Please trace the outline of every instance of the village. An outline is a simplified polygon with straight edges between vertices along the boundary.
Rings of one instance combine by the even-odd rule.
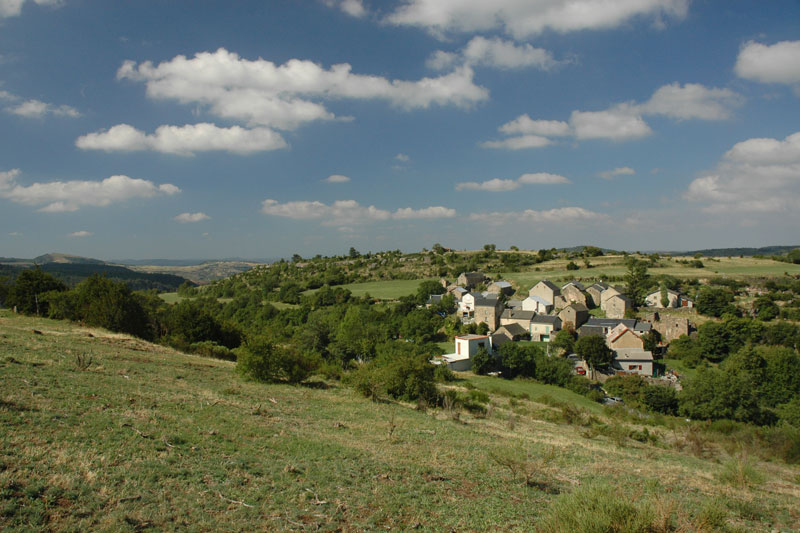
[[[589,336],[603,337],[607,346],[614,354],[609,368],[593,376],[601,382],[615,374],[635,374],[643,377],[675,379],[670,375],[665,377],[665,368],[659,361],[669,342],[690,333],[691,326],[687,317],[658,312],[665,309],[693,309],[693,301],[683,294],[672,290],[656,290],[645,297],[646,311],[643,319],[636,318],[632,301],[621,288],[600,281],[589,286],[577,281],[569,281],[560,287],[549,280],[541,280],[533,286],[524,300],[513,299],[516,291],[509,281],[493,281],[480,272],[463,272],[453,284],[445,279],[440,280],[446,293],[430,296],[427,306],[438,304],[448,295],[452,295],[456,314],[462,323],[479,325],[484,334],[474,333],[454,336],[454,351],[435,359],[435,363],[442,364],[455,371],[471,370],[474,356],[481,348],[493,355],[504,343],[526,341],[544,344],[551,356],[550,343],[561,330],[570,330],[578,338]],[[567,353],[577,375],[586,375],[590,366],[575,353]]]

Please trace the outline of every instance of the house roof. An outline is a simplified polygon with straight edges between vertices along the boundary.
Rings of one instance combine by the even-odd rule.
[[[558,316],[552,315],[539,314],[534,317],[531,320],[532,323],[556,325],[560,320]]]
[[[590,317],[585,325],[592,326],[597,326],[606,328],[613,328],[622,323],[628,327],[632,329],[634,328],[636,321],[635,319],[622,319],[606,318]]]
[[[574,302],[564,308],[564,310],[569,309],[567,308],[572,308],[577,312],[588,312],[588,308],[587,306],[583,304],[578,302]]]
[[[636,333],[646,333],[652,331],[652,323],[644,321],[637,321],[633,329]]]
[[[440,303],[443,295],[439,294],[430,294],[429,297],[428,302],[429,304]]]
[[[547,306],[551,306],[552,304],[546,300],[538,296],[530,296],[525,299],[527,300],[531,300],[537,302],[542,305]]]
[[[593,289],[598,290],[601,292],[609,288],[609,285],[603,282],[599,282],[590,286],[589,289]]]
[[[604,336],[604,328],[601,326],[589,325],[585,324],[577,330],[579,338],[580,337],[595,335],[600,336]]]
[[[548,280],[543,280],[533,286],[535,287],[542,284],[554,291],[556,293],[560,293],[560,288]]]
[[[528,334],[528,330],[523,327],[517,323],[513,323],[502,326],[498,329],[496,333],[504,329],[513,336],[523,336]]]
[[[520,300],[509,300],[506,302],[506,306],[510,308],[517,308],[522,306],[522,301]]]
[[[467,335],[456,336],[455,339],[467,340],[471,340],[482,339],[488,338],[488,335],[467,334]]]
[[[508,317],[508,318],[520,320],[529,320],[533,319],[536,315],[535,311],[524,310],[520,309],[513,309]]]
[[[492,283],[492,285],[493,285],[500,288],[510,288],[512,287],[511,283],[510,283],[506,281],[497,281]]]
[[[620,348],[615,351],[616,354],[615,359],[619,361],[644,361],[653,362],[653,357],[652,352],[636,348]]]
[[[564,289],[570,285],[572,285],[579,289],[580,291],[584,291],[585,290],[585,286],[581,283],[577,281],[571,281],[562,286],[562,290]]]
[[[610,330],[607,336],[607,342],[614,342],[622,336],[627,332],[629,332],[639,338],[639,334],[633,330],[621,323],[617,326]]]

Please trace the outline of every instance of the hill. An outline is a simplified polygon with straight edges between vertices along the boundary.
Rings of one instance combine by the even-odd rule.
[[[199,264],[177,265],[145,264],[128,265],[127,268],[134,271],[150,274],[168,274],[187,279],[197,284],[204,284],[239,274],[263,265],[263,263],[247,261],[206,261]]]
[[[334,381],[315,380],[302,387],[248,383],[235,376],[233,363],[186,355],[123,335],[0,311],[0,372],[3,382],[0,404],[0,528],[72,530],[412,530],[606,531],[625,522],[629,531],[791,530],[800,527],[796,504],[800,495],[800,470],[767,455],[767,449],[746,438],[736,441],[706,429],[706,425],[669,418],[642,418],[627,410],[603,408],[563,389],[552,390],[532,382],[463,376],[450,387],[487,404],[484,413],[445,408],[419,409],[401,403],[372,403]]]
[[[750,257],[758,255],[769,257],[770,256],[777,256],[784,255],[793,250],[800,248],[800,244],[793,246],[771,246],[756,248],[723,248],[707,249],[684,252],[670,252],[671,255],[692,255],[700,254],[707,257],[730,257],[745,256]]]
[[[138,272],[122,266],[108,264],[99,260],[64,254],[45,254],[32,259],[0,259],[0,276],[7,276],[13,279],[22,271],[33,267],[37,265],[44,271],[72,286],[76,285],[93,274],[105,275],[111,279],[124,282],[134,290],[148,290],[152,289],[168,292],[175,291],[182,283],[186,282],[187,278],[167,273],[156,273]]]

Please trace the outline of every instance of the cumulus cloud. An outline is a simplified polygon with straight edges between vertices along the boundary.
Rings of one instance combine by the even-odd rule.
[[[518,189],[522,185],[536,184],[540,185],[557,184],[567,184],[571,183],[569,179],[559,174],[541,173],[528,173],[521,175],[517,180],[509,179],[501,179],[497,178],[481,182],[464,182],[458,183],[455,187],[457,191],[466,190],[476,190],[492,192],[504,192]]]
[[[88,231],[82,230],[80,231],[73,232],[68,234],[67,237],[74,238],[79,238],[88,237],[92,235],[93,235],[93,233]]]
[[[361,0],[323,0],[328,7],[336,8],[349,15],[356,18],[362,18],[368,13]]]
[[[298,201],[282,203],[272,199],[267,199],[262,202],[262,213],[299,220],[322,220],[324,226],[342,227],[394,219],[398,220],[419,219],[451,218],[456,216],[456,210],[440,206],[434,206],[421,209],[401,208],[393,212],[372,206],[364,207],[354,200],[348,200],[336,201],[329,205],[318,201]]]
[[[712,120],[722,120],[730,117],[732,108],[740,106],[743,101],[742,97],[729,89],[707,88],[702,85],[688,83],[683,86],[677,83],[660,87],[654,94],[649,101],[639,106],[639,111],[644,114],[660,114],[679,120],[695,119]]]
[[[431,68],[438,70],[448,69],[457,64],[464,64],[472,66],[485,66],[503,69],[513,69],[531,67],[548,70],[558,64],[549,51],[539,48],[535,48],[529,44],[518,45],[512,42],[497,38],[489,39],[479,36],[470,40],[463,50],[459,53],[437,51],[428,58],[427,65]]]
[[[191,213],[185,212],[187,213],[182,213],[174,217],[174,220],[180,223],[194,223],[210,219],[209,216],[202,212]]]
[[[609,180],[621,175],[633,175],[636,173],[634,169],[626,166],[624,167],[620,167],[610,170],[603,171],[598,173],[597,176],[605,179]]]
[[[174,126],[164,125],[157,128],[154,134],[147,134],[127,124],[120,124],[103,131],[80,136],[76,141],[76,146],[85,150],[103,150],[108,152],[153,150],[158,152],[189,156],[197,152],[214,151],[225,151],[241,155],[284,148],[288,145],[280,134],[270,129],[262,127],[247,129],[237,126],[222,128],[210,123],[200,123],[192,125]]]
[[[350,177],[343,175],[335,174],[329,176],[322,181],[329,183],[346,183],[351,181]]]
[[[475,32],[492,30],[500,28],[517,39],[523,39],[550,29],[562,33],[584,30],[614,28],[636,17],[646,16],[662,21],[664,16],[682,20],[688,11],[688,0],[630,0],[611,2],[604,0],[577,0],[555,2],[551,0],[496,0],[489,2],[482,0],[404,0],[398,8],[385,19],[392,24],[425,27],[435,34],[444,34],[450,32]]]
[[[24,99],[7,91],[0,91],[0,99],[14,103],[5,107],[4,111],[26,118],[35,118],[39,119],[48,116],[75,118],[80,117],[81,113],[73,107],[66,105],[56,105],[33,99],[24,100]]]
[[[740,50],[734,70],[739,77],[765,83],[800,84],[800,41],[784,41],[771,45],[766,45],[749,40]]]
[[[554,144],[552,140],[543,136],[533,135],[525,135],[523,136],[513,137],[497,141],[485,141],[479,145],[485,148],[498,149],[516,150],[545,147]]]
[[[713,213],[771,213],[795,210],[800,201],[800,131],[781,140],[769,138],[754,138],[737,143],[724,155],[715,170],[693,180],[684,196],[687,200],[705,204],[704,210]]]
[[[327,69],[309,60],[292,59],[279,66],[265,59],[248,60],[222,48],[214,52],[201,52],[190,58],[180,55],[156,65],[149,61],[139,64],[126,60],[118,70],[117,78],[145,83],[148,97],[161,100],[175,100],[183,104],[202,106],[218,117],[244,122],[248,125],[290,130],[308,122],[338,118],[319,101],[332,99],[383,100],[403,110],[422,109],[437,105],[467,108],[488,98],[488,90],[473,83],[473,70],[465,65],[441,76],[411,81],[387,79],[379,76],[354,74],[349,64],[337,64]]]
[[[642,138],[652,134],[652,130],[645,120],[646,115],[663,115],[679,121],[691,119],[706,120],[722,120],[731,117],[732,109],[742,104],[742,97],[729,89],[709,88],[699,84],[683,84],[674,83],[660,87],[655,91],[649,100],[643,103],[629,102],[620,103],[600,111],[573,110],[568,121],[548,120],[534,120],[526,113],[499,127],[499,131],[510,137],[497,141],[487,141],[480,145],[486,148],[518,149],[543,147],[553,143],[553,138],[569,136],[579,140],[600,139],[615,141],[624,141]]]
[[[394,159],[402,163],[408,162],[411,158],[407,155],[402,153],[399,153],[395,155]]]
[[[150,181],[121,175],[115,175],[100,181],[58,181],[35,183],[25,186],[17,183],[16,179],[20,174],[19,168],[10,171],[0,172],[0,197],[22,205],[41,206],[38,211],[47,212],[63,212],[76,211],[85,206],[95,206],[102,207],[136,198],[148,198],[160,195],[173,195],[180,192],[179,188],[171,184],[157,185]]]
[[[608,215],[591,211],[580,207],[564,207],[545,210],[534,210],[530,209],[519,212],[505,211],[500,212],[478,213],[474,213],[469,216],[470,221],[471,220],[500,225],[510,222],[529,222],[549,224],[600,221],[608,220]]]
[[[27,0],[0,0],[0,18],[5,18],[20,15],[23,5]],[[33,0],[38,5],[42,5],[57,6],[61,4],[61,0]]]

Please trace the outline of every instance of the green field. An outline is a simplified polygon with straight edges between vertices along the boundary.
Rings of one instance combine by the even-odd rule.
[[[271,531],[304,530],[341,531],[556,531],[564,512],[585,520],[584,531],[624,530],[591,526],[609,510],[618,509],[616,520],[647,520],[647,531],[787,531],[800,529],[800,468],[760,457],[761,449],[743,442],[729,447],[700,436],[702,427],[676,419],[648,427],[647,439],[637,438],[642,423],[622,418],[566,391],[530,382],[464,375],[464,380],[446,386],[467,395],[466,382],[491,394],[486,414],[473,414],[457,407],[420,409],[402,403],[369,401],[342,385],[317,378],[306,386],[268,385],[241,381],[232,363],[187,355],[123,335],[57,321],[22,317],[0,310],[0,530],[104,531],[179,530]],[[585,498],[599,506],[586,514]]]
[[[377,281],[347,284],[340,286],[352,292],[353,296],[361,297],[368,294],[374,298],[385,300],[393,300],[405,296],[416,293],[420,283],[434,278],[424,278],[426,279]]]

